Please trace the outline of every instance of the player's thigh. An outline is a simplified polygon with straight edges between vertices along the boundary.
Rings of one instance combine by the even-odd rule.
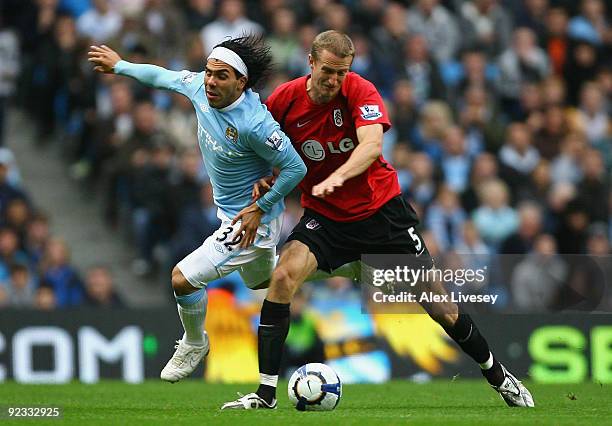
[[[215,248],[213,242],[215,238],[214,234],[207,238],[203,244],[192,252],[175,265],[181,272],[187,281],[195,288],[201,288],[205,286],[210,282],[223,276],[218,269],[217,265],[226,259]]]
[[[275,247],[267,248],[263,248],[251,246],[226,265],[234,270],[238,270],[245,285],[251,289],[260,289],[267,288],[271,276],[275,266],[277,257]]]

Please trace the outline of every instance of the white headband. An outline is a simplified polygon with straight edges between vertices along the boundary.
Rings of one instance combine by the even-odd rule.
[[[223,47],[215,47],[210,54],[207,59],[216,59],[222,61],[231,66],[241,74],[248,77],[248,69],[246,65],[240,57],[240,56],[233,51],[227,48]]]

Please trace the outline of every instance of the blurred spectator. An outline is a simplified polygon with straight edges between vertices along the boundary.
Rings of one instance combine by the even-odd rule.
[[[263,30],[260,25],[248,19],[245,14],[244,3],[242,0],[225,0],[220,2],[218,18],[203,28],[200,34],[205,51],[206,56],[210,53],[215,45],[219,43],[225,38],[235,38],[245,34],[261,34]]]
[[[329,30],[334,30],[349,34],[351,31],[350,13],[347,7],[339,3],[329,2],[324,7],[321,14],[313,22],[320,31]]]
[[[441,101],[431,101],[422,107],[419,123],[415,127],[411,138],[412,146],[417,150],[426,152],[435,164],[439,164],[442,154],[442,142],[449,127],[453,124],[452,119],[452,114],[447,104]]]
[[[110,159],[132,134],[134,127],[132,110],[133,106],[133,96],[127,81],[120,80],[113,82],[108,91],[110,107],[108,116],[99,113],[88,134],[89,138],[83,138],[77,153],[79,161],[72,166],[72,176],[76,178],[90,177],[95,180],[99,177],[106,161]]]
[[[545,80],[543,81],[541,86],[542,106],[546,107],[551,106],[558,106],[563,107],[566,103],[566,90],[564,81],[558,76],[550,76]]]
[[[534,139],[535,141],[534,146],[540,154],[542,158],[550,160],[559,153],[561,142],[568,131],[567,118],[564,110],[561,106],[551,105],[546,108],[543,114],[542,126],[536,133]]]
[[[90,39],[92,43],[99,44],[107,42],[118,34],[121,29],[123,20],[122,16],[118,11],[114,9],[112,3],[108,0],[91,0],[94,7],[86,12],[77,19],[77,30],[81,35]]]
[[[299,46],[299,42],[297,34],[297,27],[295,14],[290,8],[282,8],[273,12],[272,21],[272,31],[267,38],[267,42],[271,49],[275,65],[282,71],[288,71],[291,58],[295,56]]]
[[[198,31],[205,26],[213,21],[215,17],[215,0],[188,0],[186,5],[184,7],[184,15],[189,31]]]
[[[4,134],[6,111],[10,97],[14,93],[16,85],[16,81],[19,71],[20,66],[19,51],[19,41],[15,32],[11,29],[6,27],[3,21],[2,11],[0,11],[0,146],[4,146]]]
[[[498,166],[495,157],[489,153],[483,153],[476,157],[470,172],[470,184],[461,195],[462,206],[463,206],[469,214],[478,207],[479,203],[478,189],[480,185],[492,179],[497,178],[498,174]]]
[[[445,99],[446,92],[437,63],[430,56],[426,38],[422,35],[415,34],[410,36],[403,47],[404,57],[397,71],[398,76],[409,80],[413,88],[415,101],[418,106],[424,105],[428,99]]]
[[[171,242],[173,265],[177,263],[203,243],[205,239],[213,233],[220,226],[220,221],[217,216],[217,209],[214,205],[212,187],[209,182],[201,186],[199,197],[199,203],[185,206],[180,212],[176,231]]]
[[[0,166],[4,165],[7,168],[6,173],[6,180],[9,184],[15,188],[19,188],[21,182],[21,178],[19,168],[14,154],[9,148],[5,147],[0,147]]]
[[[455,56],[460,44],[460,39],[457,24],[454,18],[445,7],[439,4],[439,0],[417,0],[409,10],[407,22],[408,28],[411,33],[423,34],[427,40],[429,47],[432,51],[435,59],[440,63],[452,60]]]
[[[510,109],[516,108],[515,104],[518,99],[518,94],[523,83],[528,82],[538,82],[545,78],[549,72],[549,66],[547,57],[545,53],[536,43],[536,39],[533,31],[527,28],[517,28],[513,34],[513,41],[511,47],[504,51],[499,58],[498,62],[500,73],[498,84],[498,88],[505,106]]]
[[[485,242],[496,250],[499,244],[516,230],[518,226],[518,216],[516,212],[509,204],[509,194],[508,187],[501,180],[491,180],[482,183],[478,189],[481,205],[472,212],[472,219],[480,234]]]
[[[36,309],[44,311],[50,311],[56,309],[58,306],[57,298],[54,292],[53,288],[46,284],[40,286],[37,290],[35,294],[35,298],[34,305]]]
[[[503,140],[504,127],[499,116],[498,110],[493,99],[490,98],[485,87],[478,85],[474,85],[467,88],[465,92],[465,98],[458,109],[459,117],[459,124],[464,128],[468,152],[472,156],[478,155],[481,151],[485,150],[489,152],[497,152]]]
[[[376,52],[378,52],[379,58],[397,58],[394,67],[399,68],[402,66],[401,56],[397,53],[404,51],[405,45],[409,35],[409,31],[406,24],[407,19],[407,15],[405,7],[399,3],[391,2],[385,9],[381,24],[371,32]]]
[[[172,211],[173,215],[178,215],[187,208],[199,204],[200,200],[201,189],[203,185],[202,171],[204,166],[203,165],[201,156],[197,149],[193,148],[183,151],[180,155],[179,159],[179,168],[173,176],[170,176],[171,182],[171,187],[170,192]]]
[[[194,113],[194,107],[188,98],[178,93],[172,93],[172,103],[170,108],[165,114],[163,122],[163,126],[171,141],[175,144],[175,148],[180,152],[193,149],[197,144],[197,139],[193,136],[197,130],[197,119]]]
[[[384,98],[388,98],[392,90],[393,75],[392,64],[387,58],[377,58],[375,54],[371,51],[368,40],[364,37],[360,35],[356,35],[352,37],[355,48],[355,56],[351,67],[351,71],[356,72],[374,84],[380,93]]]
[[[607,21],[605,6],[603,0],[581,0],[580,15],[575,17],[570,20],[568,28],[569,35],[573,38],[587,41],[594,44],[601,44],[605,42],[609,42],[611,38],[609,25]]]
[[[549,162],[545,160],[541,160],[531,174],[531,185],[530,190],[525,197],[526,200],[533,200],[539,202],[541,202],[547,198],[552,183],[551,174],[551,167]]]
[[[98,265],[90,267],[86,272],[85,285],[85,304],[92,307],[98,307],[117,308],[123,305],[119,297],[114,288],[114,281],[111,271],[105,266]]]
[[[587,82],[582,87],[580,91],[580,102],[578,108],[572,112],[570,116],[573,128],[585,133],[590,143],[594,144],[612,136],[612,122],[607,111],[603,92],[601,87],[596,82]]]
[[[469,153],[463,130],[460,127],[452,126],[445,133],[443,145],[443,152],[440,165],[445,183],[452,191],[459,193],[463,191],[467,186],[469,182],[469,172],[471,167],[472,155]]]
[[[531,29],[537,37],[538,44],[543,46],[546,35],[546,13],[549,7],[549,0],[522,0],[523,6],[524,6],[518,16],[515,16],[514,23],[514,27],[525,27]]]
[[[292,57],[289,59],[288,68],[288,73],[290,78],[295,78],[310,73],[310,68],[308,62],[308,56],[310,53],[310,48],[313,41],[317,34],[316,28],[312,25],[302,25],[298,31],[299,47],[294,53]]]
[[[172,206],[171,184],[170,175],[174,152],[173,146],[160,138],[151,148],[150,161],[132,170],[128,188],[130,203],[132,226],[138,253],[138,257],[134,262],[132,270],[138,275],[145,275],[149,273],[154,265],[153,252],[156,245],[166,243],[170,237],[172,226],[172,209],[176,206]],[[136,151],[135,156],[142,155]]]
[[[27,226],[25,245],[25,249],[30,259],[31,265],[39,265],[43,257],[48,242],[50,238],[49,219],[45,214],[38,212],[33,215]]]
[[[353,23],[354,23],[356,32],[362,33],[369,37],[371,33],[383,19],[383,15],[387,9],[392,7],[392,3],[389,3],[385,0],[361,0],[354,6],[353,13]]]
[[[579,41],[570,46],[568,57],[563,73],[564,78],[566,83],[568,103],[572,105],[577,105],[579,101],[579,94],[582,87],[585,82],[594,80],[599,66],[599,54],[595,46],[587,42]]]
[[[10,276],[6,289],[8,297],[8,304],[13,307],[20,308],[28,308],[33,307],[35,300],[36,283],[29,269],[26,265],[17,263],[10,266]]]
[[[159,112],[151,101],[145,100],[137,104],[133,112],[133,120],[134,128],[130,135],[121,145],[117,146],[112,158],[108,172],[109,182],[109,196],[106,214],[111,223],[116,223],[121,208],[127,208],[130,204],[130,180],[132,176],[139,173],[138,168],[144,166],[148,161],[151,149],[155,142],[165,140],[166,136],[160,129]]]
[[[528,186],[529,176],[540,161],[540,154],[532,145],[532,138],[527,126],[521,123],[513,123],[507,127],[507,134],[506,141],[500,151],[499,156],[501,166],[500,175],[510,187],[514,196],[520,195]]]
[[[463,224],[466,220],[466,215],[464,211],[461,207],[456,193],[449,187],[442,185],[434,202],[427,211],[424,222],[427,228],[430,229],[439,246],[442,251],[446,251],[454,249],[462,239]]]
[[[578,186],[579,200],[587,213],[591,222],[603,222],[607,220],[607,206],[603,200],[606,200],[610,189],[608,177],[605,170],[602,157],[600,152],[594,149],[588,149],[584,154],[582,158],[582,170],[583,178]]]
[[[177,60],[183,49],[185,21],[177,8],[173,7],[170,0],[147,0],[143,12],[140,16],[141,24],[146,35],[148,44],[153,47],[153,53],[157,57],[169,60]]]
[[[466,220],[463,224],[462,235],[462,239],[456,246],[455,250],[460,256],[465,267],[475,270],[487,267],[491,264],[492,252],[482,240],[474,223],[470,220]]]
[[[569,47],[569,39],[567,33],[568,18],[567,11],[560,7],[552,7],[547,11],[546,24],[546,39],[544,47],[550,59],[552,71],[557,75],[561,75],[567,60],[567,54]]]
[[[497,0],[474,0],[472,1],[463,1],[460,6],[461,24],[460,30],[466,47],[475,48],[483,48],[489,57],[493,58],[497,56],[509,46],[511,37],[512,25],[511,18],[507,12]]]
[[[503,111],[510,121],[524,121],[530,128],[534,132],[539,130],[542,126],[543,119],[542,114],[542,110],[544,102],[543,95],[542,86],[534,82],[528,82],[521,85],[518,97],[518,106],[511,109],[507,109],[502,106]]]
[[[567,182],[574,184],[578,183],[582,176],[582,171],[580,167],[582,157],[587,146],[585,138],[580,132],[571,132],[565,136],[561,144],[560,152],[553,160],[551,166],[551,178],[554,183]]]
[[[466,95],[467,88],[478,88],[485,91],[493,97],[495,96],[495,88],[493,83],[487,74],[487,59],[483,51],[475,49],[470,49],[463,52],[461,56],[461,61],[463,74],[457,84],[457,93],[455,103],[461,105]]]
[[[429,156],[424,153],[407,153],[406,163],[409,171],[409,180],[407,190],[405,194],[410,202],[414,202],[423,207],[428,206],[433,199],[436,193],[436,183],[434,174],[435,168],[433,163]]]
[[[531,251],[534,245],[534,241],[541,231],[543,222],[542,211],[539,205],[532,202],[524,202],[518,208],[519,223],[517,231],[506,238],[502,243],[499,250],[500,254],[525,254]]]
[[[0,281],[5,281],[9,278],[11,265],[16,264],[23,264],[29,266],[27,254],[20,248],[19,243],[18,235],[13,229],[5,227],[6,228],[0,228]]]
[[[41,262],[41,271],[42,279],[40,292],[45,287],[49,287],[54,295],[54,305],[60,308],[72,307],[80,305],[83,301],[84,295],[84,289],[76,268],[70,262],[70,257],[69,250],[65,242],[58,238],[52,238],[48,243],[46,247],[45,254]],[[48,294],[42,294],[45,304],[50,298]],[[40,296],[37,293],[37,302]]]
[[[390,113],[391,117],[396,133],[398,142],[408,143],[417,119],[417,111],[410,81],[405,79],[398,79],[394,84],[392,96],[393,107]]]
[[[555,240],[549,234],[544,234],[536,238],[533,253],[520,262],[514,270],[511,280],[511,292],[514,305],[519,311],[537,313],[547,312],[556,306],[561,289],[568,276],[568,267],[562,258],[558,256]]]
[[[24,199],[12,199],[6,207],[2,219],[2,225],[11,228],[17,234],[20,248],[25,248],[25,243],[28,223],[32,214],[30,207]]]

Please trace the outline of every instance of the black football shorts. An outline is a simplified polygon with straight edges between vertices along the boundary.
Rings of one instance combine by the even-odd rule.
[[[416,229],[419,222],[417,215],[410,205],[400,196],[395,197],[382,206],[375,214],[363,220],[352,222],[339,222],[331,220],[307,208],[299,223],[294,228],[286,241],[297,240],[307,245],[317,260],[319,269],[330,273],[342,265],[361,259],[362,254],[410,254],[419,259],[419,263],[428,268],[432,266],[433,262],[422,238]]]

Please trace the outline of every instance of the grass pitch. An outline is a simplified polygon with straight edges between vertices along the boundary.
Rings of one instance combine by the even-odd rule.
[[[612,386],[587,383],[576,385],[540,385],[525,383],[534,395],[536,409],[509,408],[483,380],[436,381],[424,384],[396,381],[381,385],[344,385],[342,401],[334,412],[298,412],[291,406],[285,393],[286,383],[280,384],[279,406],[277,410],[239,411],[219,411],[220,404],[235,397],[237,390],[246,393],[255,389],[255,385],[211,385],[198,380],[189,380],[173,385],[157,381],[149,381],[136,386],[108,380],[94,385],[77,384],[59,385],[21,385],[9,382],[0,384],[0,405],[5,412],[7,406],[57,406],[63,409],[62,419],[8,420],[4,412],[0,417],[0,424],[23,424],[28,423],[97,425],[199,424],[255,425],[348,424],[362,425],[379,424],[392,425],[405,423],[418,424],[578,424],[610,424],[612,416]]]

